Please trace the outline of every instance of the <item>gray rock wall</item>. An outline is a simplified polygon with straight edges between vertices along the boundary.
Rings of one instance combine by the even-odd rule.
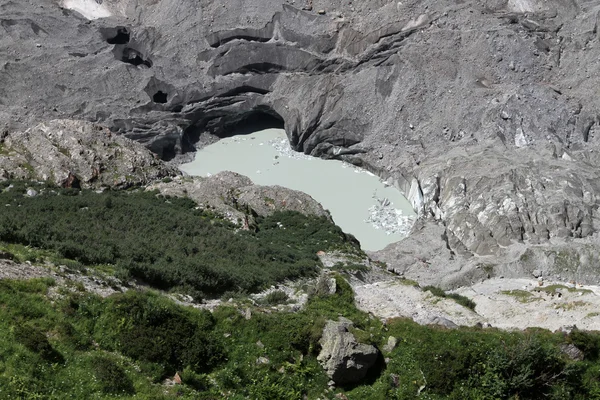
[[[102,4],[112,17],[89,20],[51,0],[0,1],[0,69],[0,125],[5,132],[23,130],[37,122],[57,118],[78,118],[94,121],[141,142],[167,160],[192,147],[207,132],[219,136],[251,116],[263,113],[280,119],[295,149],[318,156],[344,159],[377,172],[403,189],[423,217],[440,225],[443,234],[431,238],[422,250],[407,249],[380,258],[397,259],[407,251],[416,257],[442,245],[452,257],[483,257],[503,255],[507,247],[523,244],[540,245],[593,238],[598,229],[598,98],[596,94],[599,50],[597,20],[600,5],[590,1],[493,0],[484,3],[410,0],[398,3],[374,0],[360,2],[255,0],[221,2],[181,0],[110,0]],[[449,257],[445,265],[460,261]]]

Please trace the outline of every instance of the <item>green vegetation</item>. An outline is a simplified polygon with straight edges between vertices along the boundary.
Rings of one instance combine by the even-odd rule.
[[[238,230],[236,226],[198,209],[192,200],[185,198],[167,198],[141,191],[96,193],[92,191],[54,188],[35,183],[15,182],[10,190],[5,190],[12,182],[2,182],[0,186],[0,204],[7,205],[0,208],[0,241],[22,246],[16,253],[36,260],[43,257],[73,260],[77,265],[90,266],[101,264],[113,265],[120,278],[136,277],[162,290],[176,288],[197,297],[206,296],[217,296],[229,290],[256,291],[283,280],[316,275],[320,262],[316,254],[318,250],[343,249],[359,252],[357,243],[325,218],[309,217],[293,212],[281,212],[265,218],[257,218],[257,229],[253,232]],[[24,254],[23,245],[43,249],[40,254]],[[34,197],[23,196],[28,186],[34,188],[41,193]]]
[[[267,294],[264,299],[264,303],[268,305],[277,305],[286,303],[289,299],[289,297],[284,291],[280,290],[276,290]]]
[[[179,305],[160,292],[132,290],[103,298],[87,292],[81,283],[68,282],[59,288],[53,279],[0,280],[0,399],[104,399],[125,398],[148,399],[334,399],[341,391],[349,399],[512,399],[600,399],[600,334],[593,332],[550,333],[541,329],[516,332],[474,328],[449,329],[421,326],[407,319],[389,320],[385,323],[355,308],[352,288],[341,275],[326,276],[305,289],[310,293],[307,305],[299,312],[286,312],[253,305],[247,294],[283,280],[315,275],[319,267],[317,251],[341,250],[359,255],[356,243],[325,219],[281,212],[267,218],[257,218],[256,231],[245,231],[196,207],[193,201],[137,191],[101,193],[57,188],[34,183],[13,182],[11,190],[8,182],[0,184],[0,219],[0,253],[16,260],[67,266],[68,270],[140,278],[157,288],[235,299],[211,312]],[[320,350],[319,340],[326,321],[342,316],[354,321],[352,332],[359,341],[382,349],[392,335],[399,341],[396,347],[382,355],[389,360],[372,369],[363,383],[330,391],[327,378],[316,358]],[[442,298],[450,298],[471,309],[476,305],[466,298],[428,285],[422,289]],[[575,345],[586,356],[583,361],[570,360],[560,349],[567,344]],[[284,291],[275,290],[265,297],[264,304],[275,305],[289,301]],[[348,262],[339,268],[343,273],[361,268]],[[41,193],[34,197],[23,196],[28,186]],[[329,295],[328,279],[335,278],[335,293]],[[526,297],[517,290],[507,294]],[[560,288],[547,287],[551,294]],[[402,284],[417,285],[408,279]]]
[[[447,293],[440,288],[433,286],[425,286],[421,290],[431,292],[434,296],[442,298],[448,298],[453,300],[464,307],[474,310],[477,304],[472,300],[464,296],[454,293]]]
[[[389,320],[386,325],[355,308],[351,287],[338,275],[336,293],[329,296],[314,294],[303,311],[266,313],[254,308],[250,319],[233,306],[221,306],[212,313],[178,305],[157,293],[132,291],[103,299],[88,293],[66,291],[62,297],[49,296],[48,291],[55,283],[47,278],[22,281],[0,280],[0,399],[101,399],[116,398],[167,399],[171,398],[194,399],[269,399],[334,398],[337,392],[344,392],[349,399],[412,399],[417,397],[427,399],[600,399],[600,367],[598,363],[600,337],[597,333],[574,331],[568,335],[550,333],[546,331],[506,332],[494,329],[463,328],[452,330],[420,326],[407,319]],[[320,334],[327,319],[337,319],[340,314],[356,323],[352,331],[359,340],[382,348],[390,335],[400,339],[396,348],[384,354],[390,361],[369,375],[363,384],[327,392],[327,378],[317,361]],[[585,361],[571,361],[560,352],[560,345],[573,343],[584,352]],[[163,383],[166,378],[172,378],[177,371],[183,384],[168,386]]]
[[[516,290],[509,290],[501,291],[501,293],[510,296],[515,297],[519,302],[523,303],[527,303],[539,300],[542,300],[539,298],[535,298],[531,292],[524,290],[518,289],[514,289]]]
[[[592,291],[588,289],[578,289],[574,287],[568,287],[564,285],[558,284],[548,285],[550,286],[538,287],[533,290],[540,292],[544,292],[552,295],[556,295],[560,291],[565,291],[585,294],[586,293],[592,293]]]
[[[589,305],[590,305],[590,303],[582,301],[570,301],[572,302],[568,302],[556,305],[555,308],[560,309],[567,310],[571,310]]]
[[[420,287],[419,283],[418,282],[411,279],[404,278],[400,278],[398,282],[403,285],[406,286]]]
[[[370,268],[365,265],[360,263],[348,262],[340,262],[335,263],[331,268],[331,270],[339,272],[355,273],[360,272],[367,272]]]

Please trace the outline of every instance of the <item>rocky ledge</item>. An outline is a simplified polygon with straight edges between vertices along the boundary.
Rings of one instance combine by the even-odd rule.
[[[278,186],[267,186],[255,185],[248,177],[229,171],[225,171],[208,177],[196,177],[182,176],[148,185],[145,190],[157,190],[163,195],[183,197],[189,197],[203,207],[213,212],[247,228],[254,225],[254,217],[270,215],[278,211],[295,211],[307,215],[312,215],[325,217],[331,220],[329,213],[321,205],[308,195],[302,192]]]
[[[529,247],[543,267],[568,279],[598,282],[594,253],[588,254],[589,247],[597,245],[599,172],[597,72],[596,63],[600,52],[597,24],[598,4],[588,1],[494,0],[484,4],[452,1],[355,2],[341,1],[250,0],[242,2],[111,0],[104,1],[0,0],[2,26],[6,33],[0,40],[1,91],[0,119],[4,132],[22,131],[36,123],[57,118],[80,118],[99,123],[146,145],[165,160],[193,149],[198,141],[218,138],[251,121],[284,126],[293,148],[309,154],[343,159],[368,168],[402,189],[422,216],[410,239],[374,255],[398,271],[451,286],[509,273],[529,274],[530,265],[523,255]],[[568,267],[556,255],[556,246],[569,248]]]
[[[23,179],[49,181],[63,187],[92,188],[124,188],[134,185],[146,184],[161,178],[178,175],[177,169],[164,163],[140,144],[124,137],[113,134],[105,127],[82,121],[64,120],[53,120],[48,122],[39,124],[27,130],[5,133],[0,140],[0,179]]]

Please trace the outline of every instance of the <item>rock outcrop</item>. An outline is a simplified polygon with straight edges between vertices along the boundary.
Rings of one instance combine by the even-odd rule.
[[[308,195],[302,192],[278,186],[267,186],[255,185],[248,177],[229,171],[225,171],[208,177],[181,177],[168,181],[156,182],[151,185],[147,186],[146,190],[158,190],[161,194],[174,196],[189,197],[204,207],[224,216],[232,222],[242,224],[253,224],[253,217],[270,215],[277,211],[296,211],[306,215],[322,216],[331,219],[330,215],[321,205]]]
[[[140,144],[124,137],[113,134],[105,127],[87,122],[70,120],[55,120],[41,123],[25,131],[6,133],[0,140],[0,179],[24,179],[49,181],[63,187],[92,188],[124,188],[134,185],[143,185],[161,178],[176,176],[180,174],[176,168],[167,165]]]
[[[344,2],[339,0],[314,0],[310,6],[290,0],[205,1],[175,0],[106,0],[100,5],[93,1],[63,2],[52,0],[0,1],[1,25],[6,33],[0,39],[0,124],[6,132],[21,130],[43,120],[77,117],[97,122],[144,144],[165,160],[192,149],[205,136],[222,137],[241,125],[263,118],[284,126],[294,149],[319,156],[343,159],[366,167],[394,183],[409,197],[425,224],[435,224],[442,234],[431,236],[420,250],[398,246],[373,256],[389,260],[407,252],[411,259],[422,258],[436,248],[445,248],[448,257],[430,262],[433,269],[447,271],[435,279],[461,284],[481,278],[473,258],[498,257],[487,261],[503,270],[518,263],[520,254],[506,248],[576,243],[597,238],[600,174],[597,83],[600,79],[596,66],[600,53],[597,20],[600,5],[590,1],[493,0],[485,3],[425,0]],[[403,260],[391,268],[405,269]]]
[[[337,321],[327,321],[320,342],[322,349],[317,358],[326,371],[327,375],[338,385],[344,385],[358,382],[365,377],[368,371],[376,362],[379,352],[374,346],[366,344],[360,344],[349,330],[353,325],[352,321],[342,317]]]

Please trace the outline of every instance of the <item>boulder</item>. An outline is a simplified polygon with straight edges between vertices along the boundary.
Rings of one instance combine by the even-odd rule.
[[[584,355],[583,351],[582,351],[573,344],[572,343],[570,344],[562,344],[560,347],[561,352],[565,355],[570,359],[576,361],[581,361],[584,359]]]
[[[364,378],[369,370],[375,363],[379,354],[378,349],[371,345],[358,343],[355,337],[349,330],[353,323],[346,318],[340,317],[339,321],[327,321],[320,342],[322,349],[317,359],[326,371],[327,375],[338,385],[344,385],[358,382]]]
[[[302,192],[279,186],[267,186],[255,185],[248,177],[229,171],[223,171],[208,177],[179,177],[166,181],[157,181],[147,186],[146,190],[151,191],[157,190],[165,196],[189,197],[203,207],[210,209],[235,223],[253,224],[253,216],[267,216],[279,211],[296,211],[308,216],[312,215],[331,219],[329,212],[310,196]]]
[[[433,316],[427,320],[424,324],[427,325],[437,325],[442,326],[448,329],[453,329],[458,328],[458,325],[457,325],[452,321],[444,317],[440,316]]]
[[[394,350],[397,345],[398,340],[397,339],[397,338],[393,336],[389,336],[386,345],[383,346],[383,350],[385,353],[389,353]]]

